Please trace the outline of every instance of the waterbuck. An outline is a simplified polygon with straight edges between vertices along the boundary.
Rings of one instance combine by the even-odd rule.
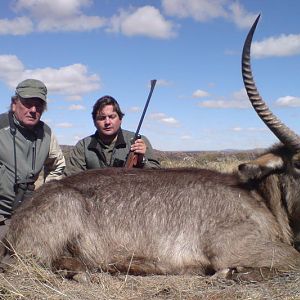
[[[145,275],[152,274],[171,274],[232,275],[249,268],[263,275],[273,271],[300,270],[300,254],[293,246],[293,230],[296,230],[299,218],[300,170],[299,137],[278,120],[269,110],[260,96],[255,86],[250,66],[250,48],[252,39],[258,18],[251,29],[245,42],[242,59],[242,69],[244,81],[251,102],[261,118],[276,135],[283,144],[251,163],[240,165],[237,173],[227,174],[201,169],[127,170],[119,168],[86,171],[57,181],[45,184],[34,193],[33,197],[24,202],[12,216],[10,228],[6,236],[7,255],[19,254],[33,257],[39,262],[49,267],[60,269],[68,269],[73,275],[83,271],[107,271],[113,273],[124,273]]]

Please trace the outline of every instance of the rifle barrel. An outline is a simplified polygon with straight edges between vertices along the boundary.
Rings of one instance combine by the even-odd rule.
[[[152,94],[156,84],[157,80],[153,79],[155,80],[151,80],[151,87],[146,103],[141,117],[136,131],[135,134],[134,139],[137,139],[139,134],[140,129],[143,122],[144,117],[148,107]]]

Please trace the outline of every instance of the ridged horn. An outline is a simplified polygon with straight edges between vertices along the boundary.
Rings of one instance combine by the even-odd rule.
[[[244,85],[248,95],[250,101],[253,107],[260,118],[282,143],[295,149],[296,150],[300,150],[300,137],[279,120],[271,111],[266,104],[260,95],[255,84],[251,68],[250,55],[250,51],[252,40],[260,15],[258,15],[249,32],[247,36],[243,47],[242,60],[242,73]]]

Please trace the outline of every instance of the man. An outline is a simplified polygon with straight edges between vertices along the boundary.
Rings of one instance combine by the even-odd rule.
[[[117,101],[112,96],[104,96],[97,100],[93,107],[92,116],[96,130],[94,134],[80,140],[71,151],[67,161],[67,166],[65,172],[66,176],[85,170],[90,169],[110,167],[123,167],[125,163],[128,153],[132,150],[138,157],[135,167],[140,168],[159,168],[160,164],[154,156],[152,147],[148,139],[144,136],[136,140],[133,144],[131,143],[134,133],[121,128],[122,119],[124,115],[121,110]]]
[[[43,82],[33,79],[26,79],[17,85],[15,95],[11,97],[10,111],[6,113],[0,114],[0,216],[0,225],[5,223],[4,219],[9,219],[14,210],[25,198],[31,194],[35,187],[34,183],[38,178],[41,171],[44,170],[44,181],[48,181],[62,178],[65,165],[65,160],[61,149],[51,129],[43,122],[40,119],[47,106],[47,89]]]

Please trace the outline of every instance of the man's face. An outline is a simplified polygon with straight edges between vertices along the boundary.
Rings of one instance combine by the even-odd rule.
[[[36,98],[29,98],[25,99],[19,98],[12,103],[12,110],[16,118],[20,123],[22,126],[31,128],[35,126],[39,121],[45,108],[45,104],[42,99]]]
[[[111,105],[105,105],[103,109],[98,111],[95,122],[95,125],[100,135],[101,136],[106,137],[110,137],[116,135],[121,125],[122,121],[114,110],[113,106]]]

